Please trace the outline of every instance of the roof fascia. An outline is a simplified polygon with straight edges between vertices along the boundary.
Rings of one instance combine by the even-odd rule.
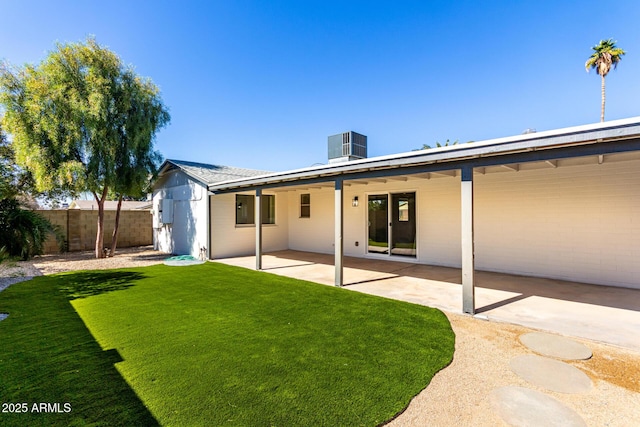
[[[262,188],[271,181],[297,180],[320,175],[335,175],[355,172],[363,169],[367,170],[383,168],[404,167],[414,164],[425,164],[496,155],[503,155],[510,152],[527,151],[563,145],[573,145],[583,143],[595,143],[601,140],[609,140],[640,135],[640,117],[634,118],[528,134],[458,145],[358,160],[348,162],[344,164],[340,163],[287,171],[254,177],[231,180],[215,183],[209,186],[210,191],[231,187],[258,185]]]
[[[567,158],[619,153],[633,151],[640,151],[640,138],[634,138],[573,145],[567,145],[566,140],[564,145],[536,147],[519,147],[517,152],[512,150],[507,153],[477,153],[460,158],[455,158],[448,161],[434,161],[416,164],[402,165],[389,162],[382,166],[375,168],[347,171],[334,170],[330,173],[316,175],[284,178],[278,181],[269,176],[263,180],[255,179],[250,181],[221,183],[208,187],[211,192],[220,194],[261,189],[284,187],[296,185],[306,185],[332,181],[341,175],[345,180],[354,179],[381,178],[395,176],[460,169],[467,167],[472,168],[494,166],[504,164],[523,163]]]

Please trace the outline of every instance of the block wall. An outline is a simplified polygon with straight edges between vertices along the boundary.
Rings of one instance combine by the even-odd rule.
[[[97,211],[69,210],[39,210],[38,212],[48,219],[55,225],[59,226],[67,239],[69,251],[94,250],[97,231],[97,223],[98,215]],[[149,245],[153,244],[152,227],[152,218],[151,211],[121,211],[119,227],[117,247],[129,247]],[[104,220],[104,247],[110,247],[115,220],[116,211],[105,211]],[[45,253],[55,253],[59,251],[56,240],[51,236],[46,240],[44,249]]]

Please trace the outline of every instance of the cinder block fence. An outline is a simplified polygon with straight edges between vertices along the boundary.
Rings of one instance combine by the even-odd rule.
[[[95,246],[98,214],[96,210],[85,210],[71,209],[69,210],[38,210],[37,212],[42,215],[55,225],[59,226],[62,232],[66,236],[69,251],[76,251],[93,250]],[[153,244],[152,227],[152,213],[147,210],[130,210],[121,211],[117,247],[129,247],[149,245]],[[104,247],[110,247],[113,230],[115,223],[115,211],[105,211],[104,220]],[[58,249],[57,243],[53,237],[49,237],[45,243],[44,254],[57,253]]]

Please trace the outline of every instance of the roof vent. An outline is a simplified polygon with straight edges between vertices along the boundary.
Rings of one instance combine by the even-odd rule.
[[[534,128],[529,128],[525,129],[522,133],[523,135],[526,134],[536,133],[536,129]]]
[[[340,134],[334,135],[328,137],[328,151],[329,163],[334,163],[353,160],[367,158],[367,137],[352,131],[348,131]]]

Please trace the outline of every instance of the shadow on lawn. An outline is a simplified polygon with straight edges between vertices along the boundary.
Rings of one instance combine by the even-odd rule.
[[[0,310],[11,314],[0,326],[0,341],[2,345],[0,372],[2,383],[0,390],[0,402],[27,402],[30,410],[25,413],[0,413],[0,426],[44,425],[49,426],[89,425],[102,426],[159,426],[158,421],[116,368],[115,364],[124,361],[117,349],[103,350],[70,303],[68,296],[74,295],[82,297],[127,288],[145,275],[124,271],[84,272],[66,275],[42,276],[9,288],[0,294]],[[33,404],[40,402],[67,404],[67,411],[57,409],[43,412],[31,410]]]
[[[64,276],[64,281],[59,290],[70,299],[84,298],[114,291],[124,290],[134,286],[134,282],[142,279],[146,277],[143,273],[127,271],[106,271],[92,271],[71,273]]]

